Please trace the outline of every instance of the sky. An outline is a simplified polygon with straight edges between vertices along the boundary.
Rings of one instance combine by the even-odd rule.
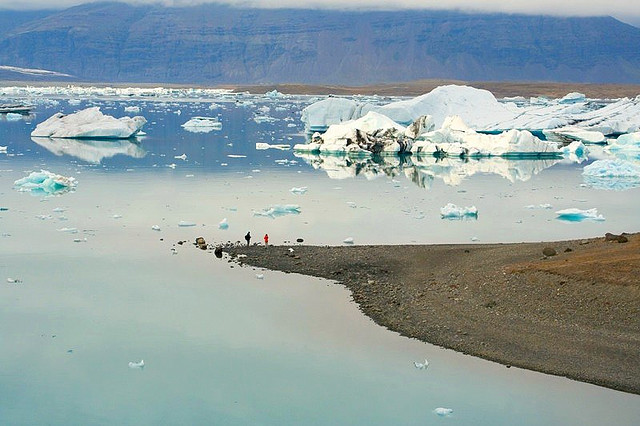
[[[206,3],[220,3],[241,6],[266,7],[270,8],[289,7],[295,7],[349,9],[384,9],[388,10],[413,8],[426,9],[455,9],[472,12],[497,12],[553,15],[560,16],[589,16],[610,15],[629,23],[640,25],[640,1],[636,0],[480,0],[322,0],[187,0],[120,0],[128,3],[137,4],[159,3],[169,6],[182,6]],[[80,4],[94,2],[100,0],[0,0],[0,9],[41,9],[64,8]]]

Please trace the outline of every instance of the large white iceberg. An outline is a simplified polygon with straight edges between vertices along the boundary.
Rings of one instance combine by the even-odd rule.
[[[333,97],[330,97],[312,104],[302,110],[302,120],[305,124],[307,132],[324,131],[331,125],[359,118],[362,114],[362,108],[365,105],[349,99]]]
[[[557,157],[563,155],[556,143],[549,142],[540,140],[528,131],[511,130],[498,134],[490,134],[478,133],[467,126],[459,116],[448,117],[440,129],[423,134],[413,144],[411,151],[414,154],[445,156],[478,157],[487,156],[518,157],[538,157],[542,158]]]
[[[605,159],[595,161],[583,169],[583,175],[585,183],[597,189],[614,190],[622,191],[638,187],[640,187],[640,164],[633,162],[620,159]]]
[[[72,177],[67,177],[50,172],[46,170],[41,170],[38,172],[32,172],[29,175],[14,182],[14,188],[22,192],[30,192],[37,195],[59,195],[74,190],[77,185],[76,179]]]
[[[375,112],[370,112],[356,120],[352,120],[339,124],[332,124],[324,134],[315,133],[310,144],[299,144],[294,146],[294,150],[299,151],[316,152],[338,154],[348,154],[367,155],[371,153],[399,153],[407,151],[411,147],[412,139],[405,136],[406,128],[383,115]]]
[[[71,138],[114,139],[124,139],[132,137],[139,133],[146,121],[143,116],[117,118],[102,113],[99,107],[92,107],[68,115],[57,113],[37,126],[31,134],[34,137]]]

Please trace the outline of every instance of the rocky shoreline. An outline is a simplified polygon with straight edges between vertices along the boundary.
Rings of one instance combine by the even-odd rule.
[[[346,246],[340,247],[293,245],[271,246],[255,245],[249,246],[235,245],[219,246],[215,252],[218,257],[228,257],[239,264],[330,279],[347,286],[361,311],[380,325],[406,336],[500,363],[566,377],[640,395],[640,234],[626,234],[623,239],[609,235],[605,238],[547,243],[381,246]],[[214,246],[199,244],[200,248],[214,251]]]

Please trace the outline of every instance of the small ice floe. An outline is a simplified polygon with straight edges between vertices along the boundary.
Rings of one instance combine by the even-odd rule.
[[[540,204],[538,205],[528,205],[523,208],[527,209],[551,209],[553,208],[551,204]]]
[[[22,283],[22,280],[15,278],[7,278],[7,283],[14,284]]]
[[[480,240],[479,239],[477,236],[473,236],[472,238],[471,236],[471,241],[475,242]]]
[[[187,155],[183,153],[184,154],[180,155],[174,156],[174,159],[179,159],[185,161],[186,161],[187,157]]]
[[[8,146],[0,146],[0,153],[7,153]]]
[[[351,208],[357,208],[357,204],[355,202],[349,201],[345,203]]]
[[[344,245],[345,244],[354,244],[354,238],[352,237],[348,237],[343,240]]]
[[[253,210],[254,216],[266,217],[275,218],[277,217],[291,214],[296,215],[301,213],[300,206],[292,204],[286,205],[273,205],[259,211]]]
[[[59,232],[70,233],[74,234],[79,232],[77,228],[68,227],[64,227],[56,230]]]
[[[50,215],[37,215],[36,218],[42,220],[48,220],[52,219],[52,216]]]
[[[294,187],[290,189],[290,192],[297,195],[302,195],[306,193],[308,189],[307,187]]]
[[[449,203],[440,209],[442,219],[454,219],[473,218],[477,219],[478,215],[478,211],[475,206],[465,207],[459,207],[453,203]]]
[[[256,279],[263,280],[264,278],[264,274],[256,274]]]
[[[223,220],[219,222],[218,227],[220,229],[225,230],[229,228],[229,224],[228,223],[227,218],[223,218]]]
[[[14,188],[21,192],[30,192],[34,194],[51,195],[59,195],[74,190],[77,185],[76,179],[72,177],[67,177],[50,172],[46,170],[42,170],[38,172],[31,172],[28,176],[15,181],[14,184]]]
[[[118,219],[122,218],[122,215],[118,214],[114,214],[112,217],[114,218],[112,219]]]
[[[425,358],[424,363],[418,362],[414,362],[414,365],[416,369],[418,369],[423,370],[428,368],[429,364],[428,360],[426,359]]]
[[[166,166],[172,169],[174,169],[178,166],[174,163],[170,163],[172,164],[169,164]]]
[[[62,213],[66,211],[66,209],[61,207],[57,207],[52,210],[52,212],[57,213]]]
[[[86,237],[84,238],[77,238],[72,241],[75,243],[83,243],[88,241]]]
[[[435,409],[434,408],[433,413],[441,417],[448,417],[452,415],[453,411],[453,409],[447,408],[439,407]]]
[[[145,365],[144,360],[142,359],[138,362],[130,362],[128,363],[128,367],[132,369],[143,369]]]
[[[600,221],[604,221],[605,217],[597,212],[597,209],[595,208],[584,210],[579,209],[575,208],[570,208],[556,211],[557,219],[572,222],[580,222],[585,220]]]
[[[244,158],[248,157],[246,155],[232,154],[228,154],[227,157],[232,158]]]
[[[132,113],[139,113],[140,111],[140,107],[138,106],[126,106],[124,109],[125,112]]]
[[[256,150],[279,149],[277,150],[289,150],[292,146],[288,144],[276,144],[260,143],[256,143],[255,148],[256,146]]]
[[[65,138],[87,138],[118,139],[127,139],[136,135],[141,129],[147,121],[143,116],[116,118],[102,113],[99,107],[92,107],[67,115],[58,112],[45,121],[37,125],[31,136],[36,137]]]
[[[194,222],[181,220],[178,224],[179,227],[191,227],[196,226],[196,223]]]
[[[159,225],[153,225],[151,228],[152,230],[157,231],[161,231],[161,229]]]
[[[222,124],[217,118],[213,117],[194,117],[181,125],[185,130],[192,133],[208,133],[215,130],[219,130],[222,128]]]

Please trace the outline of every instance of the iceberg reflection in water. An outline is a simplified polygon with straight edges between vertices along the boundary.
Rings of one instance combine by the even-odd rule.
[[[403,174],[414,183],[420,187],[429,189],[436,178],[440,179],[446,184],[452,186],[460,185],[464,180],[476,174],[493,174],[501,176],[511,182],[526,181],[535,175],[559,162],[559,159],[508,159],[500,157],[479,158],[477,159],[439,158],[432,156],[375,156],[362,158],[342,155],[315,154],[296,152],[295,156],[302,159],[316,169],[325,171],[330,179],[345,179],[363,175],[369,181],[381,176],[394,177]]]
[[[57,156],[68,155],[93,164],[100,164],[103,159],[113,157],[117,155],[125,155],[134,158],[142,158],[146,156],[146,151],[138,144],[129,139],[107,140],[77,139],[54,139],[42,137],[31,137],[32,141],[46,149]]]

